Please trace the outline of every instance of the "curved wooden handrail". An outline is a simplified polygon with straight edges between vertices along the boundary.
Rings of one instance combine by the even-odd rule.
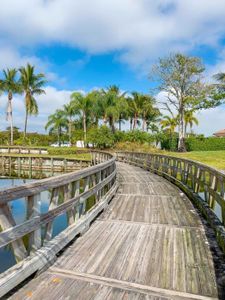
[[[26,269],[19,279],[19,283],[29,276],[34,272],[44,267],[43,261],[46,263],[46,257],[53,257],[77,235],[87,229],[93,220],[112,198],[117,190],[115,156],[109,153],[101,152],[92,152],[92,162],[93,166],[79,171],[52,177],[0,191],[0,223],[2,230],[0,233],[0,248],[11,244],[18,265],[16,265],[0,275],[0,288],[6,292],[14,286],[18,284],[18,268]],[[15,200],[26,197],[27,203],[27,220],[20,224],[16,224],[11,211],[9,204]],[[52,238],[53,228],[53,222],[56,217],[66,212],[67,218],[68,227],[56,237]],[[51,199],[49,209],[46,213],[41,213],[40,208],[41,202],[40,193],[44,191],[50,191],[51,195]],[[44,255],[43,259],[36,266],[34,262],[36,256]],[[90,208],[86,209],[87,202],[90,197],[95,204]],[[5,281],[5,279],[10,272],[10,288]],[[28,235],[28,248],[24,243],[23,237]],[[44,237],[40,229],[44,227]],[[13,278],[17,278],[14,283]],[[7,287],[3,288],[6,283]]]
[[[218,242],[224,253],[225,253],[225,227],[224,229],[225,221],[225,174],[214,168],[198,162],[173,156],[152,153],[130,152],[121,152],[117,152],[117,160],[132,164],[141,167],[164,177],[179,187],[185,192],[198,208],[207,220],[212,228],[214,229]],[[214,212],[217,208],[217,214]]]

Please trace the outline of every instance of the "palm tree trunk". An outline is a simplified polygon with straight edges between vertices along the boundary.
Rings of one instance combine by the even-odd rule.
[[[59,126],[57,132],[58,141],[58,145],[60,145],[60,131]]]
[[[27,131],[27,127],[28,117],[28,111],[26,108],[25,117],[25,121],[24,134],[24,139],[25,141]]]
[[[186,152],[186,148],[184,138],[185,138],[184,134],[185,136],[184,129],[184,110],[182,106],[181,107],[179,113],[179,134],[178,147],[178,151],[181,152]]]
[[[105,126],[107,122],[107,118],[105,114],[103,117],[103,122]]]
[[[71,144],[72,128],[72,122],[70,119],[69,124],[69,143]]]
[[[130,132],[132,130],[133,120],[133,118],[130,118]]]
[[[13,121],[12,112],[11,114],[10,126],[11,132],[10,140],[10,144],[12,147],[14,143],[13,142],[14,139],[13,134],[14,133],[13,130]]]
[[[87,130],[86,119],[86,115],[87,114],[83,113],[83,126],[84,136],[84,140],[86,143],[87,135]]]
[[[121,126],[122,120],[120,116],[119,123],[119,131],[121,131]]]
[[[12,147],[13,143],[13,132],[14,134],[13,129],[13,122],[12,107],[12,100],[10,94],[8,100],[9,101],[8,104],[9,105],[8,110],[9,117],[10,121],[10,144]]]
[[[137,119],[137,114],[135,113],[134,117],[133,126],[133,130],[136,129]]]
[[[145,117],[144,119],[143,117],[142,124],[142,131],[145,131],[146,123]]]

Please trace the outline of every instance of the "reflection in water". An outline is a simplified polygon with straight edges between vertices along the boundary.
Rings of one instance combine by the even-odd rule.
[[[35,180],[52,176],[53,175],[60,175],[60,173],[44,172],[43,171],[33,172],[32,175],[33,179],[30,179],[32,174],[26,171],[21,172],[21,174],[17,174],[16,172],[11,170],[10,174],[4,173],[0,178],[0,190],[3,190],[7,188],[22,185]],[[27,202],[25,198],[21,198],[14,201],[10,202],[10,206],[13,216],[17,225],[25,221],[27,217]],[[4,271],[15,264],[14,256],[11,249],[9,245],[3,248],[0,248],[0,273]],[[54,220],[53,227],[53,236],[55,236],[67,227],[67,219],[65,214],[59,216]],[[45,191],[41,193],[41,213],[47,212],[49,207],[50,201],[50,191]],[[44,230],[42,227],[42,235],[44,234]]]

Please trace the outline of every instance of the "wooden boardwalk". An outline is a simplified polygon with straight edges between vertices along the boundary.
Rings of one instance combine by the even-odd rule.
[[[46,299],[50,300],[67,299],[94,300],[101,299],[156,300],[179,299],[218,299],[217,277],[213,257],[210,251],[210,246],[205,231],[205,227],[191,203],[183,193],[164,179],[134,166],[118,163],[120,187],[116,195],[105,212],[97,218],[88,231],[65,250],[53,265],[40,275],[26,284],[12,295],[10,299]]]

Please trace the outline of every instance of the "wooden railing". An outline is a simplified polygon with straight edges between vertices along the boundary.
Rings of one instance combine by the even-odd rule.
[[[63,249],[66,245],[78,235],[86,231],[96,217],[107,205],[115,193],[117,188],[115,157],[108,153],[96,152],[92,152],[92,163],[94,166],[75,172],[45,179],[13,188],[9,188],[0,192],[0,224],[2,231],[0,234],[0,248],[10,244],[16,259],[17,263],[16,265],[0,275],[0,297],[17,285],[29,276],[43,268],[55,259],[57,253]],[[10,208],[11,203],[25,196],[27,203],[27,219],[20,224],[16,224]],[[53,238],[53,222],[56,217],[66,213],[68,227],[63,231]],[[51,197],[49,208],[47,212],[41,214],[41,193],[45,191],[50,191]]]
[[[164,177],[179,187],[185,192],[198,208],[207,220],[212,228],[214,229],[218,242],[224,253],[225,253],[225,227],[224,229],[225,221],[225,174],[213,168],[195,161],[165,155],[146,153],[124,152],[117,152],[117,160],[132,164],[153,172]]]
[[[0,153],[7,154],[5,153],[10,154],[8,153],[15,154],[48,154],[48,149],[46,148],[27,147],[12,146],[6,147],[8,146],[0,146]]]
[[[6,156],[2,155],[4,156],[0,156],[0,169],[7,171],[15,170],[19,173],[26,170],[31,172],[40,170],[42,171],[69,172],[81,169],[87,167],[91,165],[91,160],[77,159],[71,159],[52,157],[46,157],[24,156]]]

